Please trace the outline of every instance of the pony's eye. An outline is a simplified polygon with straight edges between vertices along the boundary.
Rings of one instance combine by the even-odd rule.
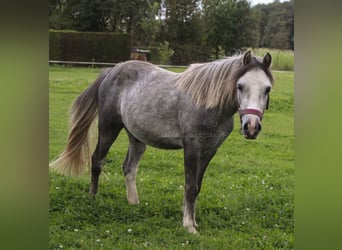
[[[268,94],[270,92],[271,88],[269,85],[267,88],[266,86],[265,93],[266,94]]]
[[[239,91],[242,91],[243,89],[243,85],[241,84],[237,84],[237,87]]]

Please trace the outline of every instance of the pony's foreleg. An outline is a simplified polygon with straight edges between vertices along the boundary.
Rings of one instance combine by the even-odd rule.
[[[130,142],[126,158],[123,164],[123,172],[125,176],[125,182],[126,186],[127,198],[129,204],[138,204],[139,202],[139,198],[136,186],[136,174],[137,172],[140,159],[144,152],[146,147],[146,145],[142,143],[135,138],[131,135],[129,135],[129,140]]]
[[[197,179],[198,193],[199,193],[201,189],[203,177],[208,165],[210,161],[216,153],[217,150],[212,151],[208,152],[201,156],[199,170],[198,168],[197,176],[196,181]],[[197,225],[194,215],[194,223],[196,227]]]
[[[185,150],[184,160],[185,162],[185,176],[186,184],[185,188],[184,205],[184,209],[183,226],[188,229],[189,232],[195,234],[197,233],[196,229],[197,225],[195,217],[195,203],[198,195],[201,189],[202,182],[205,171],[210,161],[216,153],[216,150],[208,152],[203,155],[199,156],[199,150],[192,149],[191,151]]]
[[[212,151],[205,153],[207,154],[202,155],[200,161],[200,166],[197,175],[197,183],[199,188],[199,192],[200,192],[202,183],[203,176],[208,165],[210,161],[214,156],[216,154],[217,150]]]
[[[195,215],[195,204],[199,191],[199,187],[197,181],[197,174],[199,169],[200,163],[200,150],[195,147],[184,147],[184,156],[185,178],[185,188],[183,212],[183,226],[191,233],[196,234],[197,232],[196,228]]]
[[[95,196],[97,192],[98,188],[98,183],[100,172],[101,174],[103,163],[104,165],[105,158],[111,146],[117,137],[119,133],[122,128],[122,125],[119,125],[108,128],[110,126],[103,126],[99,123],[99,129],[98,142],[95,151],[92,156],[91,179],[90,189],[90,193]]]

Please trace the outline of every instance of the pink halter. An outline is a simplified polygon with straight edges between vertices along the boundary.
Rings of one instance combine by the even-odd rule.
[[[241,118],[242,115],[249,114],[257,115],[260,119],[260,121],[262,120],[263,116],[263,112],[259,111],[261,110],[251,108],[241,109],[240,110],[240,106],[238,102],[237,104],[238,108],[238,112],[239,112]],[[266,107],[266,111],[268,109],[269,101],[269,94],[267,97]]]

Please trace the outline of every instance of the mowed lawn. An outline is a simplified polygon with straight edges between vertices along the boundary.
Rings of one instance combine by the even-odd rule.
[[[209,165],[204,177],[202,189],[197,202],[196,215],[199,235],[191,235],[182,226],[182,204],[184,187],[183,150],[161,150],[148,147],[141,161],[137,178],[137,186],[141,204],[136,206],[128,205],[121,165],[125,157],[128,145],[127,136],[123,130],[113,145],[108,155],[104,168],[105,174],[101,175],[98,195],[95,201],[88,197],[89,173],[79,178],[73,178],[59,175],[50,171],[49,245],[50,249],[226,249],[294,249],[294,117],[293,113],[294,87],[294,72],[274,72],[276,82],[271,94],[269,110],[264,114],[263,129],[257,140],[245,140],[239,133],[239,120],[236,114],[234,130],[221,147]],[[99,69],[84,68],[50,67],[49,98],[49,141],[50,161],[64,149],[68,131],[68,110],[72,102],[98,75]]]

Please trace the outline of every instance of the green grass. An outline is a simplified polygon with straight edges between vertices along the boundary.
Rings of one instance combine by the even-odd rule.
[[[268,51],[272,56],[272,68],[275,70],[293,71],[294,69],[294,51],[290,50],[283,50],[271,49],[263,48],[259,48],[257,49],[252,49],[252,51],[255,55],[262,56],[264,56]]]
[[[256,141],[245,140],[239,133],[239,125],[237,116],[234,130],[218,151],[209,166],[204,178],[202,190],[198,199],[196,212],[199,235],[191,235],[182,226],[182,201],[184,187],[183,162],[182,151],[160,150],[148,147],[140,165],[137,181],[137,186],[141,203],[137,206],[127,205],[124,180],[121,169],[128,145],[127,136],[123,131],[110,149],[104,169],[107,175],[101,175],[99,190],[96,201],[88,198],[89,175],[75,179],[50,172],[50,206],[49,249],[183,249],[294,249],[294,160],[293,95],[293,72],[275,72],[276,83],[271,93],[270,106],[264,117],[263,130]],[[50,67],[50,110],[49,137],[50,161],[64,148],[68,130],[68,118],[67,113],[72,100],[97,77],[99,69]]]
[[[183,72],[186,68],[186,66],[183,67],[183,66],[179,67],[165,67],[165,69],[178,73],[179,73]]]

